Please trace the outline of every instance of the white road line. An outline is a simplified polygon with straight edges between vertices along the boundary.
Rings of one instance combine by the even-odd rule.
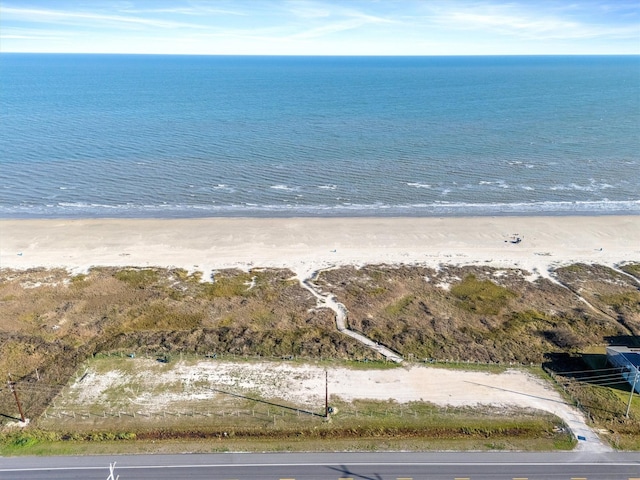
[[[640,462],[615,462],[611,463],[605,462],[491,462],[472,462],[468,463],[456,461],[454,462],[395,462],[357,463],[345,462],[349,467],[378,466],[391,466],[395,464],[401,466],[449,466],[453,465],[466,466],[602,466],[606,465],[625,466],[638,466]],[[217,468],[244,467],[279,467],[312,466],[335,466],[336,462],[324,463],[260,463],[246,464],[240,463],[218,464],[160,465],[119,465],[117,469],[159,469],[182,468]],[[107,466],[102,467],[94,466],[78,467],[71,466],[67,467],[45,467],[23,468],[0,468],[0,472],[54,471],[69,470],[106,470]]]

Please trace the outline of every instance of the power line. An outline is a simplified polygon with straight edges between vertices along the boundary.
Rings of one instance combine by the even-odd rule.
[[[615,374],[602,375],[594,376],[586,376],[578,378],[574,378],[574,380],[581,381],[595,381],[611,379],[618,378],[623,378],[621,373],[617,373]]]
[[[604,371],[617,370],[622,370],[622,367],[609,367],[611,368],[596,369],[584,370],[562,371],[555,371],[551,370],[554,374],[561,375],[571,374],[582,373],[588,373]]]
[[[597,386],[606,387],[614,385],[628,384],[627,383],[623,378],[622,380],[616,381],[607,382],[601,383],[593,383],[593,385]]]
[[[21,387],[27,389],[36,389],[34,390],[41,389],[54,390],[67,386],[64,384],[45,384],[25,383],[20,383]]]

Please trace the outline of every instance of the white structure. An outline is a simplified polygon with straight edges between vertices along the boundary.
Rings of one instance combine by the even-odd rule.
[[[633,387],[636,392],[640,393],[640,348],[633,348],[621,346],[612,346],[606,348],[607,359],[611,365],[622,368],[621,376]]]

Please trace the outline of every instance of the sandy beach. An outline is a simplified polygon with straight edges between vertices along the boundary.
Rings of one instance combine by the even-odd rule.
[[[322,268],[338,265],[389,264],[417,264],[436,267],[441,264],[464,265],[484,264],[503,268],[511,267],[524,269],[533,274],[544,275],[551,267],[578,262],[612,265],[630,261],[640,261],[640,218],[636,216],[550,216],[542,217],[402,218],[272,218],[27,220],[0,220],[0,268],[62,267],[74,271],[82,271],[94,266],[143,266],[176,267],[205,272],[221,268],[286,267],[301,275]]]

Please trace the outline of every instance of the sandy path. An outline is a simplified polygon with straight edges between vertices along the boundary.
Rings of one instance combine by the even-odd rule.
[[[387,360],[399,363],[403,362],[402,356],[396,352],[372,340],[364,335],[349,329],[347,325],[347,317],[348,313],[346,307],[338,301],[335,295],[331,294],[323,294],[317,286],[313,282],[313,278],[304,279],[299,278],[300,284],[314,295],[318,303],[318,308],[330,308],[335,314],[337,331],[349,336],[364,345],[384,356]]]

